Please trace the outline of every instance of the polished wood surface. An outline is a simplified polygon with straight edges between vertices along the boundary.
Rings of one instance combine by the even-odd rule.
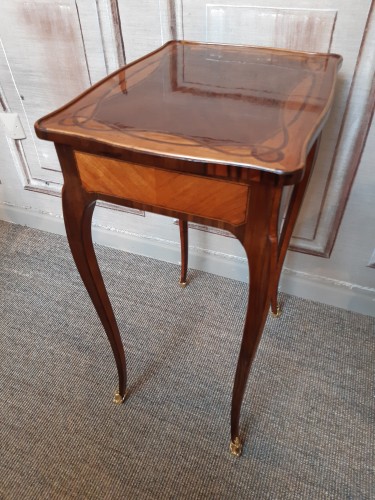
[[[225,221],[235,226],[242,224],[246,221],[247,211],[247,203],[249,186],[228,181],[205,178],[199,176],[152,168],[121,161],[79,152],[75,152],[78,170],[85,191],[118,197],[184,213]],[[196,192],[204,192],[205,196],[201,198],[196,197]]]
[[[188,260],[188,222],[183,220],[179,220],[180,239],[181,257],[181,265],[180,282],[181,286],[186,286],[187,282]]]
[[[124,349],[114,313],[103,281],[94,250],[91,233],[91,223],[96,201],[96,196],[91,195],[83,189],[77,171],[73,151],[68,147],[61,145],[55,145],[64,176],[64,183],[62,195],[62,203],[65,226],[69,244],[75,263],[108,337],[115,358],[118,374],[120,394],[125,397],[127,375]]]
[[[110,145],[146,153],[210,162],[245,166],[278,173],[298,173],[304,166],[304,160],[326,116],[332,100],[334,83],[341,59],[338,55],[313,54],[263,48],[215,45],[172,41],[146,57],[114,73],[68,105],[38,122],[39,136],[75,146],[80,143],[77,139],[89,139]]]
[[[188,221],[229,230],[241,241],[248,259],[250,277],[248,306],[232,395],[231,428],[231,452],[240,455],[241,445],[239,426],[241,405],[250,369],[270,306],[276,312],[277,286],[288,245],[318,149],[318,139],[332,104],[336,75],[342,58],[336,55],[314,54],[253,47],[215,45],[184,42],[170,42],[160,49],[114,73],[59,110],[39,120],[35,126],[38,136],[55,142],[64,178],[63,210],[68,240],[75,262],[109,339],[117,365],[119,386],[115,401],[122,402],[125,397],[126,383],[125,355],[117,325],[96,259],[91,237],[91,219],[96,201],[101,200],[179,218],[182,258],[180,282],[186,283],[188,256]],[[281,235],[278,226],[283,187],[288,184],[295,184]]]
[[[274,255],[272,261],[271,292],[271,310],[274,315],[278,315],[280,311],[277,298],[279,282],[283,265],[293,232],[310,178],[317,156],[321,136],[320,135],[310,150],[306,162],[306,170],[302,181],[294,186],[289,204],[281,231],[280,235],[277,236],[278,241],[274,251]]]

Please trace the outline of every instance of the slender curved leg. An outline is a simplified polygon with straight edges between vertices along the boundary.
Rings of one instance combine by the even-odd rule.
[[[301,182],[294,187],[280,236],[278,248],[278,255],[272,272],[271,293],[271,311],[274,317],[280,316],[281,312],[277,297],[280,277],[283,265],[290,241],[299,213],[313,168],[319,147],[320,135],[312,147],[307,157],[305,174]]]
[[[119,382],[119,387],[113,402],[121,403],[125,400],[126,382],[126,370],[125,355],[119,331],[105,287],[97,261],[91,237],[91,222],[95,204],[95,200],[79,187],[78,182],[72,181],[63,186],[62,200],[64,219],[69,245],[78,270],[103,325],[112,348],[117,367]]]
[[[255,213],[256,215],[250,223],[245,235],[243,243],[247,256],[250,274],[249,299],[242,340],[235,377],[232,398],[231,423],[231,437],[230,450],[233,455],[240,456],[242,446],[239,433],[240,412],[251,364],[261,337],[268,312],[270,303],[270,283],[273,246],[270,230],[275,214],[272,210],[276,210],[281,198],[281,189],[259,185],[252,190],[250,197],[251,204],[249,214]]]
[[[233,455],[240,456],[242,447],[239,434],[239,423],[241,406],[252,361],[255,355],[269,309],[269,296],[268,292],[269,288],[270,268],[270,250],[265,248],[266,252],[260,257],[249,250],[247,253],[249,261],[250,275],[249,300],[242,341],[235,378],[232,399],[231,424],[231,437],[230,450]],[[259,260],[269,261],[264,267]]]
[[[188,256],[188,221],[179,220],[180,237],[181,247],[181,273],[179,282],[181,287],[186,287],[187,283]]]

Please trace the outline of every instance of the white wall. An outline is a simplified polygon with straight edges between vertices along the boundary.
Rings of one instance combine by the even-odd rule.
[[[360,7],[348,0],[259,0],[256,7],[250,7],[245,0],[217,0],[215,4],[199,0],[161,0],[152,3],[130,0],[48,0],[48,8],[45,0],[14,0],[0,4],[0,104],[4,113],[18,112],[26,135],[25,139],[14,141],[0,128],[0,219],[64,235],[60,196],[62,177],[53,147],[35,137],[32,126],[35,119],[61,105],[76,93],[114,69],[126,58],[128,62],[154,48],[173,36],[223,42],[270,44],[292,48],[337,51],[344,56],[334,109],[325,132],[320,154],[292,245],[308,253],[289,252],[281,282],[281,289],[293,294],[375,316],[375,268],[367,265],[375,260],[375,126],[371,128],[362,157],[360,155],[374,100],[375,9],[371,0],[361,0]],[[179,235],[174,220],[155,215],[114,210],[108,207],[96,209],[94,221],[94,239],[102,244],[172,262],[179,263]],[[190,232],[190,267],[241,280],[247,280],[247,266],[242,247],[235,239],[193,228]],[[344,207],[344,214],[331,255],[327,258],[312,255],[327,253]],[[352,189],[345,208],[346,192],[352,185]],[[119,18],[121,23],[125,55],[123,51]]]

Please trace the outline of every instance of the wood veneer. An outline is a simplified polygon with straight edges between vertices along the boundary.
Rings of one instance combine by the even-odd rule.
[[[130,149],[138,152],[219,164],[228,164],[301,177],[306,155],[323,124],[332,103],[333,85],[341,59],[339,55],[313,54],[284,50],[253,47],[206,44],[172,41],[143,58],[117,71],[65,106],[37,122],[37,132],[40,137],[75,146],[85,139],[123,149]]]
[[[102,200],[179,218],[183,249],[181,280],[186,281],[187,257],[187,220],[230,230],[242,243],[248,259],[250,277],[248,306],[232,394],[231,425],[231,452],[240,455],[241,447],[239,429],[240,411],[250,369],[263,329],[270,305],[275,312],[278,283],[282,265],[318,148],[317,139],[327,118],[332,103],[337,72],[341,62],[341,56],[239,46],[230,46],[173,41],[141,59],[117,71],[62,108],[39,120],[35,125],[37,136],[55,142],[64,178],[63,211],[68,240],[75,262],[109,339],[118,369],[119,386],[116,403],[125,400],[126,370],[125,355],[119,331],[94,252],[91,233],[91,221],[96,201]],[[295,184],[282,234],[277,233],[283,185]]]
[[[189,174],[184,174],[130,163],[80,152],[75,152],[77,166],[85,191],[117,197],[183,213],[224,221],[236,226],[244,223],[246,219],[247,205],[249,186],[232,182],[207,178]],[[197,197],[197,193],[204,193],[203,197]]]

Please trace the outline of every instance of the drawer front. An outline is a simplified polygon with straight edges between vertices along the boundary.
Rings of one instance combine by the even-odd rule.
[[[240,225],[246,221],[247,205],[249,186],[242,184],[177,172],[169,171],[80,152],[75,152],[78,170],[83,186],[86,191],[112,196],[131,201],[197,216],[227,222],[233,225]]]

